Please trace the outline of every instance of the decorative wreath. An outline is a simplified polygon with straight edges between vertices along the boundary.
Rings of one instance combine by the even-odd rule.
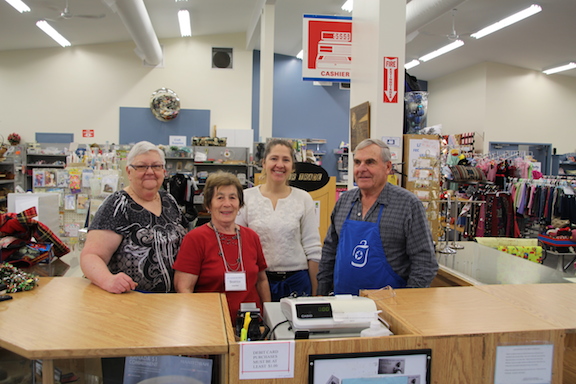
[[[180,108],[180,101],[176,93],[170,89],[166,88],[160,88],[153,93],[151,97],[150,103],[150,107],[154,116],[161,121],[169,121],[174,119],[178,116]]]

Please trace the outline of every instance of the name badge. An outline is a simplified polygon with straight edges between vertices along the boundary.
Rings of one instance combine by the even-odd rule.
[[[245,272],[225,272],[225,291],[246,291],[246,277]]]

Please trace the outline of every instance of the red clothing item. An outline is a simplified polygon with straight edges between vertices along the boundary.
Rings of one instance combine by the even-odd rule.
[[[219,254],[219,247],[215,231],[205,224],[189,232],[184,238],[173,267],[175,270],[199,276],[193,292],[216,292],[225,293],[233,323],[234,323],[241,303],[246,302],[255,302],[262,312],[262,302],[256,287],[259,272],[267,268],[259,237],[252,229],[240,226],[240,234],[244,271],[246,275],[246,291],[225,291],[224,273],[227,272],[222,258]],[[223,251],[229,265],[234,269],[238,256],[238,243],[235,235],[220,234]]]

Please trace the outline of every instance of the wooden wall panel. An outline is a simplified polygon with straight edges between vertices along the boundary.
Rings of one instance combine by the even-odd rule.
[[[563,376],[563,384],[572,384],[576,383],[576,333],[573,331],[566,334],[564,355]]]
[[[239,380],[239,344],[235,343],[230,346],[230,384],[267,384],[308,383],[308,355],[361,352],[388,351],[397,351],[415,349],[432,349],[431,378],[431,384],[460,384],[464,383],[485,384],[493,384],[496,352],[496,347],[500,345],[515,345],[535,340],[550,342],[555,345],[554,354],[552,384],[562,384],[562,368],[564,341],[564,332],[559,330],[547,330],[531,332],[482,334],[445,336],[394,336],[374,338],[356,338],[312,340],[299,340],[295,342],[295,378],[266,380]]]

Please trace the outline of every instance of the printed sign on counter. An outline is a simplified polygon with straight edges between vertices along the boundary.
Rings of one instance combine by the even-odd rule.
[[[494,384],[520,384],[527,383],[550,384],[552,381],[552,364],[554,344],[546,344],[544,345],[524,345],[498,346],[496,350],[496,362]]]
[[[244,342],[240,343],[240,380],[247,379],[261,379],[290,378],[294,378],[294,358],[295,342],[293,341],[274,341],[252,342]]]

